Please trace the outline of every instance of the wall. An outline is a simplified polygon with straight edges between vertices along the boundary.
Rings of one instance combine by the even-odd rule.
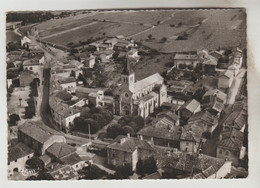
[[[230,79],[224,76],[221,76],[218,81],[218,88],[222,88],[227,89],[225,88],[230,88],[232,83],[232,79]]]
[[[195,142],[181,140],[180,143],[180,149],[181,151],[196,152],[196,146],[195,148],[196,144]]]
[[[232,161],[232,165],[235,166],[239,165],[238,164],[238,161],[240,152],[237,152],[231,151],[227,149],[221,147],[217,147],[217,158],[221,158],[229,161]],[[220,153],[220,150],[222,150],[222,153]],[[226,152],[228,152],[228,155],[226,155]]]
[[[25,166],[26,161],[32,157],[33,157],[34,154],[32,153],[30,154],[18,159],[17,159],[16,163],[15,161],[10,162],[10,164],[8,164],[8,176],[12,176],[13,174],[13,170],[16,168],[18,168],[18,172],[20,172]]]
[[[121,151],[119,150],[115,150],[108,148],[107,151],[107,160],[109,161],[107,161],[109,165],[116,166],[121,166],[125,163],[128,163],[133,165],[134,163],[136,164],[134,160],[133,162],[133,157],[135,157],[135,155],[133,156],[132,154],[134,153]]]
[[[74,93],[76,89],[76,82],[74,82],[70,83],[60,84],[60,86],[64,89],[62,90],[70,91]]]
[[[33,71],[33,72],[38,74],[39,70],[39,65],[32,65],[30,66],[24,66],[24,70],[27,70],[25,69],[29,70]]]
[[[231,172],[231,166],[232,162],[230,161],[226,161],[224,165],[217,171],[215,176],[216,178],[217,179],[224,178],[227,174]]]

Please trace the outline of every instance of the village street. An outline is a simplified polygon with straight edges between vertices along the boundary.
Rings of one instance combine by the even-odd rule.
[[[241,86],[244,75],[245,77],[246,69],[242,68],[240,70],[234,79],[232,84],[229,90],[229,92],[227,96],[227,104],[234,104],[237,93],[238,94],[240,86]]]

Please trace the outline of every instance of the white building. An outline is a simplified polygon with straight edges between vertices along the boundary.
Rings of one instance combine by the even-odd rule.
[[[40,65],[39,60],[33,59],[28,59],[30,60],[26,60],[23,62],[23,66],[24,70],[31,70],[33,73],[38,74],[39,72]]]
[[[70,78],[65,78],[58,81],[58,82],[62,88],[63,90],[73,93],[75,93],[76,87],[76,79],[73,77],[68,77]]]
[[[30,148],[24,144],[22,143],[18,143],[18,144],[10,148],[8,148],[8,177],[13,176],[14,172],[21,172],[24,168],[27,160],[34,156],[34,150]]]

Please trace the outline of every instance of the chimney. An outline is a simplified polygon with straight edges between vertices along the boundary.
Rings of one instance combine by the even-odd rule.
[[[130,133],[127,133],[127,138],[130,138]]]
[[[143,135],[140,135],[140,140],[143,140]]]
[[[121,138],[120,140],[120,144],[121,144],[125,143],[126,139],[125,138]]]
[[[219,138],[220,142],[222,139],[222,135],[220,133]]]

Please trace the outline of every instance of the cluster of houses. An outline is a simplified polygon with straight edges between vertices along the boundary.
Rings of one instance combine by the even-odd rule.
[[[58,132],[52,129],[45,125],[40,121],[29,121],[29,120],[19,127],[18,132],[18,144],[9,148],[8,151],[8,175],[9,177],[13,176],[14,172],[21,172],[30,163],[26,162],[31,159],[42,168],[46,169],[44,175],[45,179],[52,180],[69,180],[78,179],[78,175],[77,171],[90,164],[91,160],[82,159],[79,153],[81,148],[77,148],[77,149],[66,143],[66,139]],[[35,169],[37,174],[39,169]]]
[[[88,44],[88,47],[93,48],[92,53],[88,51],[84,51],[81,47],[79,50],[79,54],[75,54],[77,60],[84,64],[86,68],[93,68],[96,62],[103,63],[103,64],[107,63],[112,62],[112,58],[114,53],[118,53],[117,58],[123,58],[127,57],[132,63],[136,63],[139,61],[140,57],[138,53],[137,47],[133,40],[127,40],[124,36],[120,35],[121,36],[103,38],[103,39]]]
[[[39,78],[39,70],[41,66],[45,64],[45,59],[44,52],[36,46],[31,44],[31,40],[27,37],[25,36],[21,38],[21,44],[23,47],[28,46],[28,50],[14,51],[8,53],[7,56],[7,63],[13,63],[14,67],[9,68],[7,71],[17,72],[19,70],[23,67],[22,71],[21,71],[17,77],[17,78],[13,78],[7,79],[7,83],[8,89],[12,83],[16,80],[18,79],[20,84],[19,83],[20,87],[24,87],[29,86],[33,79],[38,78]]]

